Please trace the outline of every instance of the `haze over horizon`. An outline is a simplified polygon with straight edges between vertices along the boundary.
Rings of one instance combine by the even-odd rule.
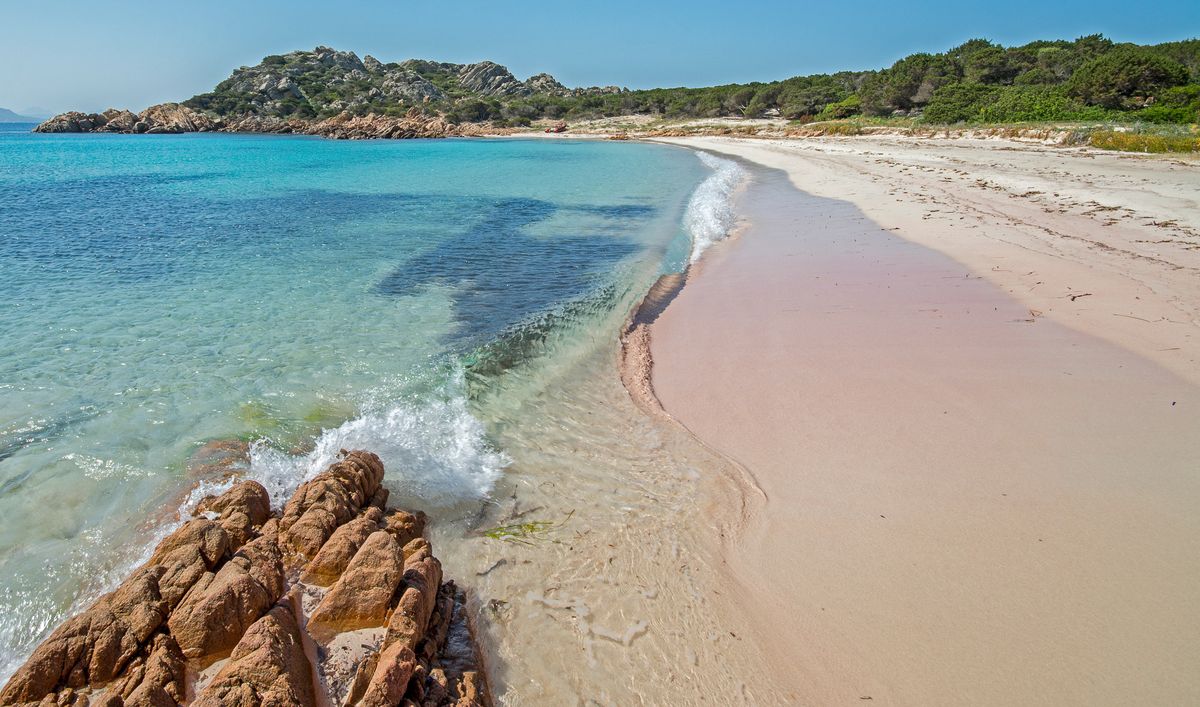
[[[114,7],[69,0],[6,7],[0,37],[0,62],[22,70],[0,72],[0,105],[20,113],[36,105],[49,112],[127,107],[135,109],[208,91],[238,66],[256,64],[263,56],[324,45],[390,61],[417,58],[466,63],[488,59],[509,67],[520,78],[547,71],[568,86],[619,85],[635,88],[718,85],[733,82],[770,81],[803,74],[883,68],[904,55],[919,51],[940,52],[977,36],[1009,45],[1040,39],[1070,39],[1099,32],[1118,42],[1156,43],[1190,38],[1200,34],[1200,5],[1182,0],[1155,0],[1134,13],[1116,0],[1069,0],[1051,5],[1024,0],[1006,3],[1003,13],[937,0],[919,15],[906,6],[872,0],[853,6],[808,8],[780,2],[762,2],[730,12],[728,6],[707,0],[689,3],[675,0],[649,5],[619,0],[600,6],[565,7],[546,5],[527,12],[478,2],[458,3],[451,14],[430,6],[402,6],[381,2],[360,3],[353,11],[333,9],[323,2],[270,0],[247,8],[222,0],[206,5],[203,12],[180,13],[174,6],[139,3]]]

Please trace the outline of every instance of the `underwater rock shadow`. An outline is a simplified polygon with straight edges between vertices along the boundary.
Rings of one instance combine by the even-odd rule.
[[[409,260],[381,280],[377,291],[392,296],[410,295],[429,285],[445,285],[456,288],[454,309],[461,326],[450,338],[461,343],[476,342],[488,339],[558,303],[578,297],[604,283],[604,276],[618,263],[643,248],[615,227],[601,230],[597,234],[542,237],[528,235],[526,228],[561,211],[575,211],[628,222],[645,218],[656,210],[645,205],[586,206],[561,207],[545,200],[518,198],[494,201],[480,220],[469,225],[458,237],[443,242]]]

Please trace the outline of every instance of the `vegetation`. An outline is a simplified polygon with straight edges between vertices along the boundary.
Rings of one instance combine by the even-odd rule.
[[[799,76],[780,81],[693,88],[669,88],[629,91],[534,92],[526,95],[480,95],[461,85],[458,65],[416,60],[348,73],[344,63],[314,62],[307,52],[267,57],[257,68],[238,70],[292,77],[299,91],[265,102],[237,73],[210,93],[192,98],[187,105],[221,115],[267,114],[285,117],[324,117],[339,112],[401,114],[413,107],[459,122],[485,122],[516,126],[543,119],[568,120],[648,114],[664,119],[736,117],[777,117],[804,123],[852,118],[903,118],[934,125],[1071,121],[1112,121],[1124,123],[1189,124],[1200,122],[1200,39],[1146,46],[1116,43],[1097,34],[1072,40],[1040,41],[1010,48],[975,38],[945,52],[912,54],[881,70]],[[422,95],[387,93],[396,80],[417,82],[429,88]]]
[[[1103,130],[1091,133],[1088,141],[1091,146],[1103,149],[1155,153],[1183,153],[1200,152],[1200,135],[1173,135],[1136,131],[1121,131]]]

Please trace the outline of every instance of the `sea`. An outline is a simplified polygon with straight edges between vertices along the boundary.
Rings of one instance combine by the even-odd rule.
[[[631,439],[629,413],[606,429],[602,408],[624,403],[587,400],[563,380],[596,375],[608,400],[615,400],[614,344],[629,313],[659,276],[682,271],[732,223],[731,195],[744,175],[737,163],[669,145],[595,140],[489,139],[338,141],[302,136],[201,134],[150,136],[33,134],[29,124],[0,125],[0,681],[5,680],[56,625],[118,583],[205,493],[219,492],[233,475],[264,482],[278,503],[347,448],[367,448],[382,456],[394,504],[470,525],[516,492],[506,478],[517,466],[538,467],[540,489],[592,475],[607,455],[639,460],[656,442]],[[249,446],[249,462],[213,470],[212,451]]]

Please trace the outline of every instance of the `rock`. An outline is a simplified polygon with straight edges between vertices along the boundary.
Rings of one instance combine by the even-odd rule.
[[[144,132],[152,134],[170,133],[201,132],[213,130],[215,126],[212,119],[177,103],[165,103],[149,107],[138,116],[138,122],[145,124],[147,128]]]
[[[403,118],[373,114],[359,116],[343,113],[312,125],[307,129],[308,133],[336,139],[365,139],[388,138],[394,139],[435,138],[468,134],[461,126],[451,124],[439,117],[424,116],[415,108],[410,110]]]
[[[312,612],[308,625],[325,634],[384,624],[393,597],[405,572],[401,549],[392,535],[384,531],[376,531],[367,538],[342,575]]]
[[[387,516],[385,520],[387,531],[395,536],[398,543],[401,547],[407,546],[412,540],[423,537],[427,520],[426,515],[420,511],[412,513],[401,510],[393,510]]]
[[[459,70],[458,77],[461,85],[471,91],[488,97],[505,96],[519,96],[528,95],[532,92],[529,87],[515,78],[507,68],[490,61],[486,61],[464,66]]]
[[[306,582],[320,586],[328,586],[340,577],[362,545],[370,535],[380,529],[382,514],[377,508],[371,507],[361,516],[339,527],[305,568],[302,579]]]
[[[558,96],[567,96],[571,95],[571,91],[555,79],[552,75],[546,73],[542,73],[531,77],[524,82],[525,84],[532,93],[553,95]]]
[[[250,626],[234,649],[227,663],[192,703],[193,707],[282,707],[315,705],[313,669],[304,650],[302,636],[290,601],[281,604]]]
[[[227,132],[244,133],[285,134],[296,133],[305,133],[309,124],[298,120],[287,120],[276,117],[268,117],[249,115],[226,123],[220,130]]]
[[[166,619],[168,608],[158,591],[158,579],[163,569],[149,566],[138,570],[115,591],[103,597],[84,612],[66,621],[37,647],[29,659],[12,677],[0,695],[0,703],[6,704],[37,701],[64,688],[77,688],[107,682],[119,676]]]
[[[464,671],[456,686],[457,700],[453,703],[455,707],[472,707],[490,704],[490,700],[487,699],[481,676],[477,671]]]
[[[257,482],[244,481],[198,504],[199,517],[188,520],[157,544],[149,560],[114,591],[58,627],[0,691],[0,704],[77,707],[177,707],[188,699],[188,678],[231,650],[230,658],[192,703],[200,705],[324,705],[345,695],[345,704],[439,706],[453,704],[487,704],[487,691],[465,671],[475,666],[473,643],[461,609],[465,597],[450,581],[441,586],[441,567],[423,534],[425,514],[387,510],[382,465],[372,453],[351,452],[295,492],[280,518],[272,517],[267,491]],[[280,600],[297,574],[285,568],[284,537],[298,554],[317,549],[303,575],[335,579],[306,625],[330,650],[305,649],[308,639],[299,614],[301,597],[320,593],[293,583],[286,599]],[[381,627],[349,636],[336,634],[368,627]]]
[[[70,112],[53,117],[35,128],[35,132],[52,133],[82,133],[99,131],[122,133],[168,133],[201,132],[215,129],[220,126],[212,118],[176,103],[165,103],[148,108],[137,116],[126,110],[110,109],[101,114],[90,114]]]
[[[127,133],[132,131],[134,126],[137,121],[137,116],[128,110],[120,110],[110,108],[103,113],[105,120],[104,125],[96,129],[106,132]]]
[[[104,126],[107,121],[103,115],[97,114],[90,114],[74,111],[70,111],[53,117],[45,121],[34,128],[34,132],[43,133],[79,133],[90,132]]]
[[[175,707],[184,700],[186,688],[186,659],[174,639],[166,633],[155,634],[147,654],[136,659],[122,677],[109,685],[106,691],[112,696],[120,696],[124,707]]]
[[[270,515],[270,497],[265,488],[256,481],[248,480],[236,484],[225,493],[217,497],[206,497],[197,506],[196,515],[210,514],[217,515],[216,522],[229,534],[232,550],[238,549],[252,538],[254,531],[265,523]]]
[[[186,467],[189,478],[198,479],[212,479],[225,478],[238,469],[247,467],[249,459],[249,443],[236,439],[215,439],[203,444],[190,455]]]
[[[162,571],[158,581],[159,589],[169,610],[174,608],[205,573],[214,569],[226,556],[230,548],[229,534],[216,523],[207,519],[195,519],[186,523],[159,543],[147,565],[161,567]]]
[[[301,486],[285,506],[280,521],[282,547],[309,559],[313,558],[338,527],[357,515],[361,508],[373,497],[383,478],[383,467],[378,457],[370,452],[355,451],[346,454],[344,458]]]
[[[425,635],[431,615],[437,602],[441,578],[441,563],[433,557],[428,542],[423,538],[417,538],[404,548],[403,589],[399,601],[388,622],[385,643],[401,642],[415,651],[421,638]]]
[[[402,643],[395,643],[381,651],[377,666],[361,699],[357,704],[363,707],[388,707],[399,705],[408,689],[408,684],[418,664],[413,649]]]
[[[275,535],[265,535],[248,543],[215,573],[209,573],[199,580],[167,620],[170,632],[188,659],[200,658],[227,651],[235,645],[249,626],[259,619],[282,595],[284,590],[284,571],[282,557]]]

